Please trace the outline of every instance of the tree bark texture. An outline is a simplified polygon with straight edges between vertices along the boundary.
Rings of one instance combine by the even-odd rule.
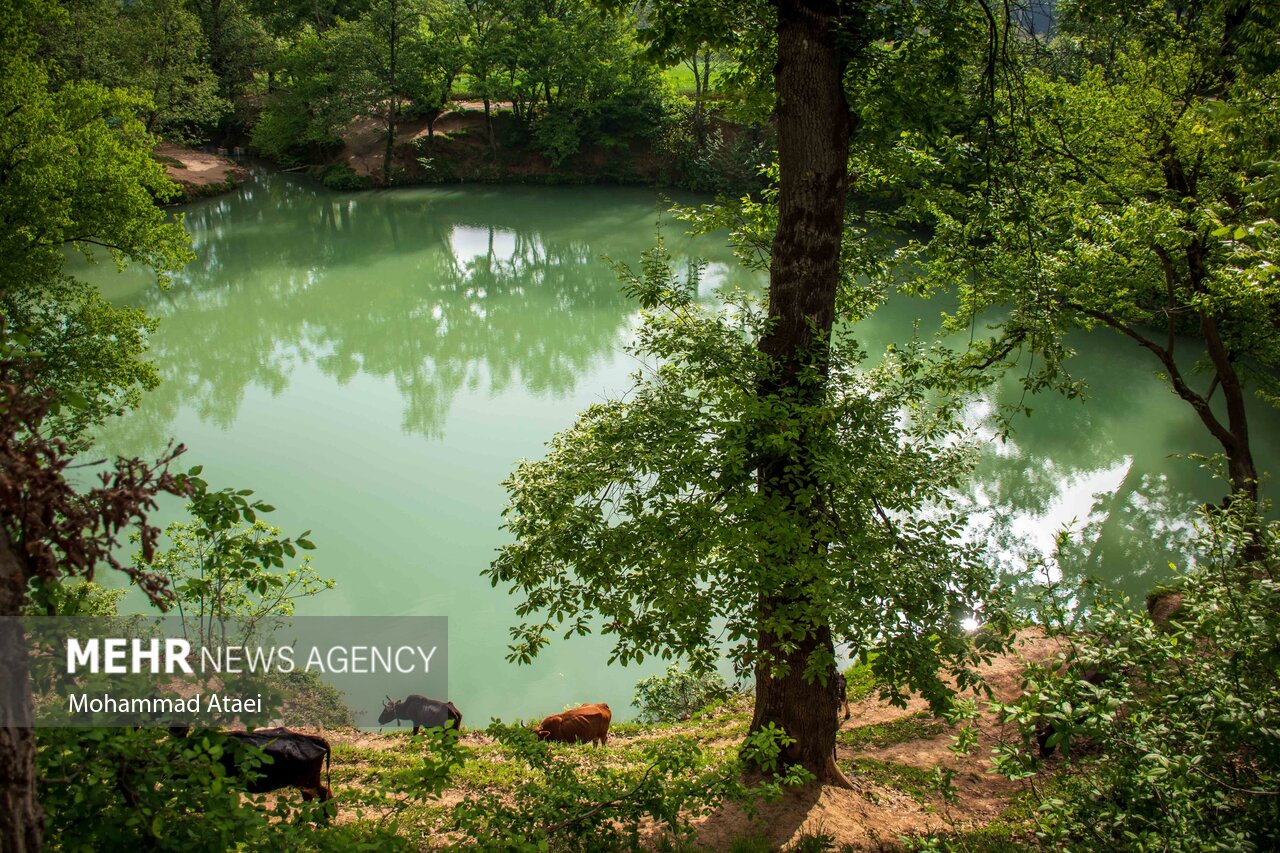
[[[759,389],[762,395],[787,394],[802,402],[822,398],[835,309],[848,180],[848,149],[852,120],[842,85],[846,62],[837,43],[839,4],[817,0],[778,0],[777,11],[776,118],[780,175],[778,225],[772,248],[769,296],[770,331],[760,342],[760,350],[774,359],[777,373]],[[831,660],[832,638],[828,624],[810,624],[801,637],[782,638],[764,629],[759,637],[753,732],[773,723],[796,741],[782,753],[784,763],[806,767],[823,783],[849,785],[833,758],[838,725],[833,666],[828,666],[824,678],[805,679],[807,663],[814,654]],[[796,452],[763,458],[758,475],[761,492],[779,496],[794,509],[801,523],[821,510],[797,505],[793,495],[806,487],[803,441]],[[759,605],[762,628],[773,614],[803,610],[804,583],[799,577],[789,587],[763,593]],[[826,542],[805,545],[806,553],[793,555],[797,566],[826,550]]]
[[[26,586],[27,576],[5,533],[0,529],[0,688],[6,700],[0,704],[0,850],[4,853],[35,853],[41,849],[43,834],[43,813],[36,796],[35,783],[35,739],[30,717],[31,691],[28,675],[25,640],[18,618]]]

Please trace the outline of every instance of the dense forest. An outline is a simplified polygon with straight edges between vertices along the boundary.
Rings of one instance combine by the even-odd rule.
[[[835,0],[127,0],[0,0],[0,692],[0,852],[51,850],[839,850],[1264,850],[1280,848],[1280,557],[1255,413],[1280,403],[1280,10],[1265,0],[1017,3]],[[234,763],[225,731],[178,737],[161,727],[45,728],[32,725],[52,683],[24,637],[22,617],[80,614],[120,621],[124,587],[201,627],[214,609],[259,627],[334,586],[309,563],[310,531],[287,535],[264,519],[275,509],[247,487],[221,486],[174,442],[158,458],[97,461],[96,430],[129,415],[161,380],[147,353],[157,320],[111,301],[74,271],[75,254],[148,270],[163,288],[195,258],[163,151],[201,148],[308,175],[334,192],[453,182],[643,183],[705,191],[708,201],[675,214],[694,232],[725,235],[743,267],[768,277],[762,297],[729,285],[708,297],[697,266],[679,271],[661,238],[641,257],[612,259],[635,316],[632,384],[583,410],[506,480],[505,544],[481,574],[516,600],[508,663],[516,668],[575,633],[605,636],[613,664],[676,659],[671,668],[636,685],[641,720],[560,745],[551,724],[430,725],[412,735],[359,732],[323,683],[292,681],[289,723],[333,738],[334,798],[261,793],[253,779],[272,777],[269,752]],[[1191,533],[1163,583],[1138,602],[1078,577],[1079,541],[1060,530],[1055,553],[1019,566],[968,527],[976,444],[1014,435],[1047,394],[1092,404],[1074,351],[1095,336],[1115,336],[1192,415],[1201,440],[1167,465],[1205,465],[1220,485],[1178,523]],[[944,333],[867,353],[858,324],[905,295],[945,296]],[[1012,382],[979,435],[971,404]],[[162,530],[153,519],[162,499],[185,501],[185,519]],[[727,664],[741,679],[730,689],[715,672]]]
[[[196,3],[121,4],[109,1],[67,4],[40,27],[41,54],[47,57],[51,84],[90,82],[137,91],[150,99],[142,120],[147,131],[174,141],[247,149],[287,166],[324,165],[330,185],[354,187],[429,179],[519,177],[520,154],[535,154],[537,163],[553,168],[583,152],[623,152],[622,161],[611,168],[589,167],[584,157],[557,173],[559,180],[655,178],[719,191],[759,183],[756,171],[767,155],[767,136],[759,121],[711,122],[711,71],[726,71],[725,59],[697,37],[651,49],[635,38],[645,10],[608,11],[584,2],[463,2],[424,0],[322,4]],[[483,112],[478,163],[435,136],[435,121],[459,101]],[[370,174],[357,174],[337,158],[346,132],[366,130],[368,155],[379,160]],[[649,163],[635,161],[640,151],[652,153]],[[692,74],[692,99],[681,94]]]

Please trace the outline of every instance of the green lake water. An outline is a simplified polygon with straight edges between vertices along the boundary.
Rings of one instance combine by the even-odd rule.
[[[250,488],[278,509],[269,519],[288,534],[313,529],[315,564],[337,587],[303,604],[302,612],[318,615],[447,615],[450,620],[450,691],[470,723],[540,716],[577,702],[608,701],[624,718],[635,681],[662,666],[606,667],[608,643],[595,637],[555,643],[531,666],[515,667],[504,660],[515,600],[479,576],[502,542],[503,480],[520,458],[541,456],[543,443],[590,403],[625,390],[636,366],[622,351],[638,316],[602,255],[633,263],[653,243],[663,195],[644,189],[488,187],[423,188],[353,194],[332,193],[297,177],[255,177],[234,194],[183,208],[199,256],[165,293],[140,273],[115,274],[107,264],[79,271],[118,303],[141,306],[162,321],[151,350],[164,382],[136,411],[101,432],[100,451],[154,455],[173,437],[189,446],[184,465],[202,464],[212,485]],[[1057,528],[1074,520],[1082,531],[1083,557],[1069,572],[1090,572],[1139,597],[1166,569],[1174,543],[1187,532],[1175,519],[1224,490],[1193,462],[1168,458],[1172,453],[1215,452],[1194,414],[1155,377],[1152,360],[1118,337],[1099,333],[1079,338],[1076,369],[1091,385],[1087,404],[1043,396],[1007,444],[990,440],[973,487],[986,535],[1009,568],[1018,566],[1021,546],[1048,547]],[[705,259],[704,290],[732,281],[759,288],[763,278],[738,267],[722,238],[687,238],[668,216],[663,225],[673,257]],[[937,306],[896,298],[857,331],[871,352],[911,336],[914,319],[936,328]],[[1261,469],[1273,470],[1280,418],[1256,406],[1255,449]],[[981,430],[992,403],[984,400],[970,410]],[[161,514],[176,519],[179,507],[170,502]]]

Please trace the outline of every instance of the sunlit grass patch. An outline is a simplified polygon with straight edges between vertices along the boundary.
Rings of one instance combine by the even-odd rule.
[[[338,742],[332,745],[332,763],[335,771],[345,765],[368,765],[374,767],[388,768],[409,766],[415,762],[416,757],[412,752],[400,748],[392,749],[379,749],[345,744]]]
[[[510,789],[533,780],[538,777],[538,772],[524,764],[500,757],[474,757],[453,773],[451,779],[452,787],[476,789]]]
[[[838,762],[846,773],[872,781],[887,788],[891,788],[906,794],[922,804],[928,804],[931,800],[940,796],[939,777],[932,771],[898,763],[866,758],[857,758]]]

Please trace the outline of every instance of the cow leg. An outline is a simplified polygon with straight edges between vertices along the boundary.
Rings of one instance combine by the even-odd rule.
[[[322,785],[318,788],[319,800],[322,805],[320,823],[327,826],[336,812],[335,806],[325,805],[333,796],[329,788]]]
[[[298,787],[305,804],[317,799],[322,805],[332,797],[330,790],[321,784],[316,787]],[[318,812],[317,823],[327,825],[331,818],[331,811],[329,807],[322,807]],[[304,821],[304,816],[300,813],[295,820],[300,823]]]
[[[419,724],[415,722],[413,728],[412,733],[415,737],[419,732],[419,728],[420,728]]]

